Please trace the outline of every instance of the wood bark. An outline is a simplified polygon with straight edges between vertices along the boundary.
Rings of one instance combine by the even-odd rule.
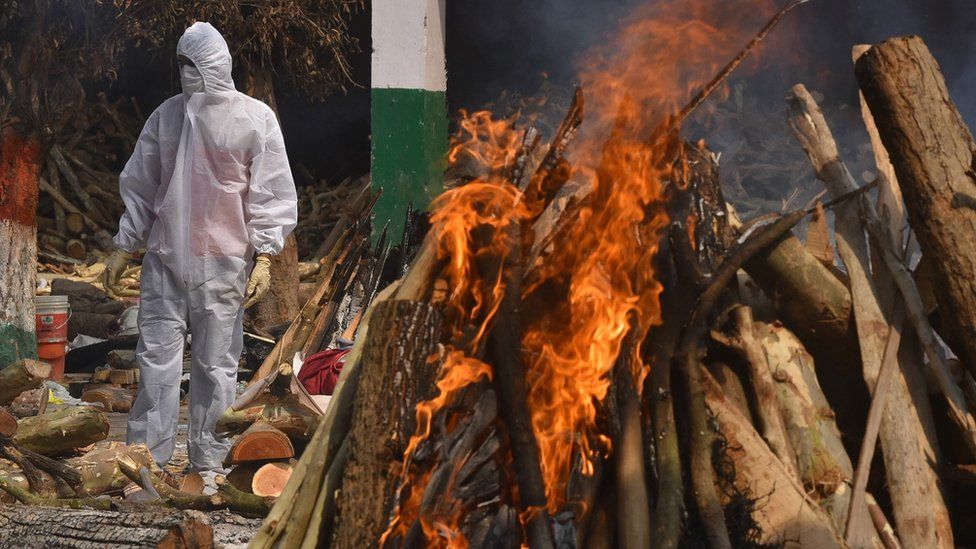
[[[772,366],[769,362],[763,345],[757,334],[757,327],[753,320],[751,309],[743,306],[735,309],[732,313],[735,323],[735,330],[725,342],[742,356],[746,365],[751,389],[754,395],[756,424],[764,439],[786,468],[796,479],[800,478],[797,468],[797,459],[780,412],[780,403],[773,377]]]
[[[155,467],[155,463],[147,447],[143,444],[129,446],[121,443],[112,442],[107,447],[97,448],[88,452],[82,456],[65,460],[68,465],[80,473],[82,481],[78,489],[79,496],[95,496],[108,492],[120,490],[129,482],[128,478],[122,473],[118,465],[118,460],[123,457],[131,460],[143,467]]]
[[[962,205],[968,197],[976,197],[976,175],[973,168],[973,154],[976,144],[949,94],[938,64],[919,37],[899,37],[884,42],[864,54],[856,64],[858,82],[879,130],[883,144],[889,153],[908,209],[909,218],[924,252],[932,261],[935,293],[943,318],[952,318],[944,327],[959,344],[956,350],[971,372],[976,372],[976,210]]]
[[[108,436],[109,424],[106,415],[102,412],[90,407],[71,407],[20,420],[18,431],[13,439],[18,445],[40,454],[50,456],[84,447],[104,439]]]
[[[231,447],[225,460],[225,464],[231,465],[255,461],[278,460],[286,460],[294,457],[295,451],[290,440],[283,432],[266,422],[258,421],[252,425],[237,438]]]
[[[141,548],[213,547],[213,532],[208,518],[200,512],[157,509],[148,511],[138,510],[113,511],[25,506],[0,505],[0,530],[4,531],[0,539],[0,548],[20,549],[25,547],[76,548],[80,549],[101,546]]]
[[[842,544],[829,516],[808,498],[802,486],[795,480],[771,451],[749,422],[721,393],[721,389],[706,375],[703,383],[706,401],[718,424],[719,429],[727,439],[728,456],[735,464],[735,484],[740,490],[767,498],[754,517],[762,529],[762,543],[782,543],[785,539],[802,547],[841,548]]]
[[[218,420],[216,426],[216,432],[220,434],[235,434],[243,432],[256,422],[262,421],[283,432],[291,438],[298,440],[306,440],[310,438],[321,418],[318,414],[301,403],[295,395],[280,397],[267,394],[262,394],[241,410],[236,410],[232,407],[227,409]]]
[[[0,404],[8,404],[23,392],[36,388],[46,379],[50,376],[52,368],[48,363],[30,359],[21,359],[0,370]]]
[[[900,537],[908,546],[927,547],[952,547],[952,530],[936,472],[939,460],[939,449],[934,434],[927,426],[933,425],[930,404],[924,391],[912,393],[910,380],[921,378],[916,364],[906,363],[901,365],[891,390],[880,429],[880,435],[890,494]],[[881,308],[877,291],[870,277],[871,267],[865,227],[861,220],[862,209],[874,211],[863,195],[858,200],[839,205],[836,211],[835,231],[838,250],[849,275],[865,382],[872,387],[877,383],[887,335],[888,321]],[[791,127],[811,160],[818,177],[834,198],[855,189],[857,185],[842,160],[823,114],[803,85],[796,85],[788,97]]]
[[[375,544],[386,528],[394,494],[399,483],[399,471],[406,446],[416,427],[415,405],[431,396],[438,369],[428,359],[436,351],[442,321],[439,313],[426,303],[398,300],[378,303],[369,325],[370,344],[364,347],[361,362],[362,372],[358,387],[349,437],[349,459],[346,465],[342,493],[337,502],[338,510],[335,528],[334,547],[363,547]]]

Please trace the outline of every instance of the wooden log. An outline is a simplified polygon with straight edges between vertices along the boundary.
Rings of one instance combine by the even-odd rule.
[[[258,421],[252,425],[237,438],[231,447],[225,460],[225,465],[233,465],[247,462],[275,460],[286,460],[294,457],[295,451],[290,440],[283,432],[266,422]]]
[[[186,547],[213,547],[213,532],[209,519],[203,513],[154,508],[119,511],[0,505],[0,528],[3,532],[0,547],[8,548],[27,547],[54,547],[75,548],[105,546],[124,548],[151,547],[165,548]]]
[[[217,477],[218,492],[210,496],[187,494],[168,485],[156,475],[152,474],[132,460],[121,457],[118,460],[119,469],[131,480],[147,491],[153,490],[168,504],[179,509],[188,509],[208,511],[223,509],[228,509],[236,513],[253,517],[263,517],[268,513],[273,502],[273,498],[266,498],[243,492],[235,488],[223,477]]]
[[[773,452],[796,479],[800,478],[796,465],[797,453],[792,446],[780,409],[780,401],[773,378],[773,371],[762,343],[759,339],[750,308],[743,306],[733,310],[732,315],[735,320],[734,332],[726,338],[721,338],[725,344],[740,354],[746,364],[751,388],[755,397],[756,423],[759,431]]]
[[[496,271],[504,285],[504,294],[501,299],[493,328],[488,336],[489,355],[494,371],[493,381],[501,406],[501,414],[506,426],[519,490],[519,512],[527,516],[525,520],[526,537],[530,546],[544,549],[555,548],[541,466],[539,448],[532,425],[532,418],[528,408],[528,386],[521,354],[522,330],[520,307],[522,285],[521,246],[522,233],[514,225],[506,229],[507,251],[503,262],[499,262],[497,257],[492,258],[493,266],[481,271],[484,277]],[[631,413],[637,410],[635,392],[632,404]],[[638,439],[640,435],[639,421],[634,421]],[[642,528],[649,522],[646,516]]]
[[[112,442],[108,446],[93,449],[82,456],[68,459],[66,463],[80,473],[82,481],[77,489],[80,496],[97,496],[108,492],[119,491],[131,481],[123,474],[118,465],[119,458],[129,459],[143,467],[155,469],[156,465],[148,449],[144,444],[128,445],[122,443]]]
[[[318,496],[322,494],[322,487],[328,482],[327,477],[343,447],[348,448],[346,437],[351,421],[361,371],[360,360],[364,348],[369,341],[369,325],[374,309],[397,291],[399,284],[395,282],[381,292],[365,314],[360,337],[349,354],[328,408],[281,495],[277,499],[261,528],[252,541],[253,549],[268,549],[279,546],[287,536],[303,545],[307,539],[312,547],[316,546],[320,531],[331,528],[331,523],[322,525],[322,529],[310,526],[310,522],[320,523],[333,516],[335,511],[334,505],[326,506],[327,499],[322,499],[322,505],[318,505]],[[302,505],[309,499],[317,500],[309,506]],[[343,466],[334,477],[341,476]]]
[[[766,543],[781,543],[787,539],[801,547],[838,548],[843,546],[839,535],[833,526],[830,517],[807,497],[803,487],[791,476],[753,428],[746,417],[742,416],[733,404],[723,397],[720,387],[706,375],[703,381],[707,405],[714,415],[720,430],[727,440],[728,456],[735,464],[735,484],[740,490],[768,498],[754,516],[762,531],[760,542]]]
[[[179,482],[178,489],[182,492],[194,495],[202,495],[205,487],[205,484],[203,479],[199,472],[191,471],[182,477]]]
[[[68,232],[73,235],[79,235],[83,233],[86,225],[84,218],[80,212],[70,212],[65,215],[65,226]],[[60,204],[58,204],[59,208]]]
[[[60,410],[22,419],[18,423],[18,430],[13,439],[18,445],[40,454],[50,456],[84,447],[106,438],[109,431],[109,424],[105,413],[89,407],[70,407]]]
[[[70,239],[65,245],[65,253],[67,256],[75,259],[84,261],[87,257],[87,250],[85,244],[81,240],[75,239]]]
[[[293,233],[286,238],[284,247],[280,253],[272,257],[270,270],[271,282],[267,293],[262,300],[256,303],[249,313],[256,327],[261,330],[293,320],[300,311],[301,304],[298,300],[299,283],[297,241]]]
[[[7,411],[4,409],[0,408],[0,436],[5,437],[12,437],[16,432],[18,428],[17,419]]]
[[[85,402],[96,403],[100,403],[106,411],[113,412],[125,413],[129,412],[136,397],[134,390],[106,385],[86,390],[81,394],[81,400]]]
[[[255,473],[263,464],[251,462],[252,463],[243,463],[236,466],[227,474],[226,479],[237,488],[245,492],[251,492],[251,482]]]
[[[696,305],[675,357],[679,368],[688,385],[690,426],[692,434],[690,445],[691,473],[699,514],[709,545],[718,548],[730,547],[731,543],[725,526],[724,513],[715,490],[714,471],[711,459],[714,436],[710,428],[705,401],[704,377],[708,375],[700,361],[701,343],[707,331],[707,323],[712,309],[725,289],[745,262],[758,252],[770,246],[788,232],[807,214],[804,210],[784,215],[771,224],[763,227],[751,235],[736,248],[716,270],[709,284]]]
[[[45,362],[29,359],[21,359],[0,370],[0,405],[5,405],[10,403],[23,392],[37,387],[51,375],[51,365]]]
[[[960,345],[956,350],[972,373],[976,371],[976,263],[972,259],[976,254],[976,210],[960,205],[959,197],[976,197],[976,178],[972,166],[972,153],[976,145],[949,94],[938,64],[919,37],[898,37],[869,49],[856,63],[856,72],[859,85],[876,123],[883,143],[890,155],[908,210],[909,218],[924,252],[932,261],[935,294],[944,318],[954,319],[944,325]]]
[[[72,339],[79,334],[104,339],[110,338],[117,328],[117,315],[111,314],[87,312],[82,311],[80,312],[73,312],[68,321],[68,338]]]
[[[367,344],[363,346],[361,366],[363,370],[358,385],[349,438],[349,457],[345,468],[342,497],[337,500],[337,521],[334,527],[334,547],[362,547],[376,544],[386,527],[395,492],[400,480],[398,475],[406,446],[416,427],[416,405],[433,395],[437,371],[436,364],[429,361],[439,342],[441,316],[431,305],[421,302],[393,300],[378,303],[371,316]]]
[[[292,394],[282,397],[265,394],[257,397],[251,404],[240,410],[236,410],[232,407],[228,408],[217,421],[216,432],[223,435],[242,433],[259,420],[281,431],[291,438],[298,440],[307,440],[315,430],[320,420],[320,416],[315,412],[299,402],[298,398]]]
[[[755,424],[755,420],[752,419],[752,415],[749,404],[749,400],[746,394],[745,388],[736,370],[731,366],[724,362],[711,362],[705,365],[711,376],[721,387],[725,395],[737,408],[744,416],[748,418]]]
[[[271,462],[263,465],[256,470],[251,479],[250,492],[258,496],[267,497],[278,497],[282,492],[293,471],[293,466],[287,462]]]
[[[937,465],[939,461],[938,445],[931,427],[933,422],[930,404],[924,391],[913,393],[909,381],[920,376],[918,365],[908,364],[901,365],[888,398],[880,434],[892,504],[901,539],[909,546],[952,547],[952,533],[947,510],[938,486]],[[876,384],[884,351],[888,322],[881,308],[875,288],[870,278],[871,266],[860,210],[874,211],[863,195],[858,201],[839,205],[835,225],[838,251],[849,274],[865,382],[872,387]],[[818,177],[835,197],[851,191],[857,184],[839,157],[838,150],[822,112],[803,85],[796,85],[788,97],[791,126],[810,158]],[[875,241],[881,246],[891,243]]]
[[[109,352],[106,357],[106,364],[110,366],[114,369],[119,369],[123,370],[128,369],[136,369],[138,366],[136,360],[134,351],[116,349]]]
[[[124,370],[120,369],[111,369],[108,374],[108,380],[111,384],[119,386],[129,386],[138,384],[139,380],[139,369],[133,369]]]

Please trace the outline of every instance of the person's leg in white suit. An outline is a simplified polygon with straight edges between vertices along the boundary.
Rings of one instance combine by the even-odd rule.
[[[198,471],[220,470],[231,440],[215,435],[214,431],[217,420],[235,399],[238,366],[243,348],[243,300],[247,273],[240,260],[226,260],[226,265],[214,265],[218,274],[203,284],[191,289],[189,293],[192,368],[190,377],[188,449],[191,467]]]
[[[138,321],[140,335],[136,352],[136,358],[140,371],[139,390],[128,417],[127,443],[146,443],[156,462],[162,465],[172,459],[180,407],[180,383],[187,330],[188,307],[184,286],[170,270],[164,266],[155,254],[147,253],[143,259],[141,278],[141,294]]]

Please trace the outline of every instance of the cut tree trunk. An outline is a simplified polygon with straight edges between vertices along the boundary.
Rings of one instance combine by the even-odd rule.
[[[29,390],[37,388],[46,379],[50,376],[52,368],[48,363],[30,359],[21,359],[0,370],[0,404],[5,405],[10,403],[23,392]]]
[[[50,456],[84,447],[104,439],[108,436],[109,424],[106,415],[102,412],[90,407],[70,407],[64,409],[20,420],[18,431],[13,439],[18,445],[40,454]]]
[[[23,135],[16,125],[8,125],[0,129],[0,368],[22,358],[36,358],[35,315],[34,298],[37,263],[36,216],[41,154],[41,147],[35,137]]]
[[[283,432],[266,422],[260,421],[252,425],[240,435],[231,447],[224,464],[231,465],[254,461],[285,460],[294,457],[295,451],[290,440]]]
[[[428,359],[437,349],[442,321],[440,314],[427,303],[399,300],[377,303],[369,324],[369,345],[364,347],[360,365],[363,369],[357,390],[349,438],[350,449],[343,480],[343,490],[337,501],[338,510],[335,528],[334,548],[374,546],[386,528],[396,489],[400,480],[398,475],[406,446],[416,427],[416,405],[432,396],[438,368]]]
[[[4,409],[0,408],[0,436],[6,437],[10,437],[14,435],[18,428],[17,419],[7,411]]]
[[[940,457],[932,426],[933,422],[930,404],[924,390],[912,392],[912,386],[924,385],[910,381],[922,379],[917,365],[905,362],[896,373],[880,428],[880,436],[889,491],[900,538],[906,545],[914,547],[951,547],[953,537],[947,509],[940,490],[937,469]],[[849,275],[865,382],[872,388],[876,385],[881,366],[889,323],[881,309],[877,292],[870,277],[871,267],[865,232],[858,201],[850,201],[837,206],[835,228],[838,251]],[[834,198],[854,190],[857,186],[846,166],[839,157],[838,149],[823,114],[807,90],[801,85],[796,85],[788,97],[790,123],[798,139],[810,158],[817,175]],[[865,202],[861,207],[868,209],[867,196],[857,199]]]
[[[179,511],[166,509],[109,511],[28,506],[0,505],[0,549],[19,549],[27,547],[85,548],[103,546],[122,548],[142,548],[146,547],[167,548],[204,548],[213,546],[213,532],[208,518],[202,513],[194,511]]]
[[[249,488],[251,493],[260,496],[276,497],[281,494],[285,486],[293,471],[293,466],[287,462],[271,462],[263,465],[256,470],[252,476]]]
[[[976,174],[973,169],[973,154],[976,144],[950,96],[939,66],[922,40],[917,37],[898,37],[872,48],[855,63],[858,82],[876,123],[883,143],[890,155],[908,210],[910,222],[932,267],[935,292],[942,318],[952,318],[943,325],[958,346],[955,350],[962,358],[971,372],[976,372],[976,211],[968,205],[976,195]]]
[[[766,355],[766,350],[758,336],[758,326],[754,323],[751,308],[743,306],[735,309],[732,313],[735,323],[735,329],[726,343],[740,354],[746,364],[751,389],[754,394],[756,425],[772,451],[779,457],[783,465],[796,479],[800,479],[796,464],[797,459],[780,411],[780,403],[774,381],[774,371]]]

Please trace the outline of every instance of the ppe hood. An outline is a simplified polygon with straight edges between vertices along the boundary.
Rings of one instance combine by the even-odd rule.
[[[211,25],[205,22],[197,22],[188,27],[178,42],[177,53],[186,57],[194,64],[202,76],[204,81],[205,93],[217,93],[236,90],[231,75],[232,67],[231,56],[226,42],[220,33]]]

